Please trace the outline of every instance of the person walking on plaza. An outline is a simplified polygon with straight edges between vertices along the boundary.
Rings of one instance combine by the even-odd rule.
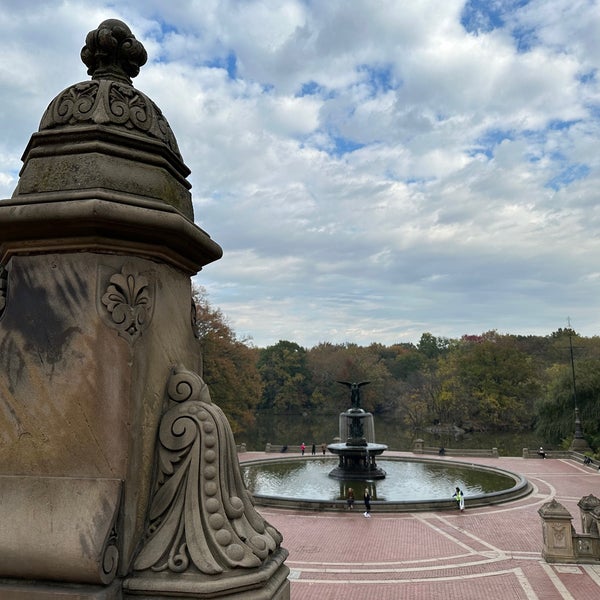
[[[371,517],[371,496],[369,492],[368,488],[365,488],[364,495],[364,499],[365,509],[364,516],[368,518]]]
[[[306,447],[304,442],[303,441],[300,447],[302,455],[303,456],[304,456]]]
[[[312,445],[311,453],[313,456],[316,455],[316,446],[314,442]]]
[[[461,512],[464,511],[464,495],[462,491],[459,487],[456,487],[453,496],[457,503],[457,507],[459,508]]]

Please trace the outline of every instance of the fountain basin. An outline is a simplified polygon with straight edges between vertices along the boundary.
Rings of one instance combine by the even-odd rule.
[[[347,489],[352,486],[359,506],[364,487],[368,486],[372,496],[373,510],[377,512],[407,512],[456,509],[456,502],[450,498],[456,485],[465,491],[467,508],[503,503],[527,496],[532,490],[531,484],[522,475],[494,467],[444,459],[401,457],[386,457],[381,463],[388,476],[381,480],[336,480],[329,478],[328,474],[335,462],[335,457],[315,458],[311,457],[297,458],[290,457],[242,462],[241,468],[248,489],[253,493],[256,504],[262,506],[322,511],[345,510]],[[436,482],[432,490],[428,491],[427,485],[431,480]]]

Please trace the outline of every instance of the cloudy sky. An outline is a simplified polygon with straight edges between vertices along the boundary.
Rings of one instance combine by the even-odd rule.
[[[423,332],[454,338],[495,329],[502,333],[547,335],[570,322],[576,331],[588,336],[600,334],[600,6],[596,0],[219,0],[42,1],[0,0],[0,197],[10,197],[17,181],[21,155],[50,100],[67,86],[89,78],[78,56],[86,34],[106,18],[122,18],[146,48],[150,59],[133,84],[159,104],[174,132],[190,170],[196,222],[224,248],[224,258],[204,269],[195,280],[206,288],[212,305],[221,309],[237,335],[263,347],[284,339],[310,347],[322,341],[359,344],[417,342]]]

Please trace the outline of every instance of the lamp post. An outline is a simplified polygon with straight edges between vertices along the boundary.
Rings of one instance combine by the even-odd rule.
[[[572,376],[573,399],[575,416],[575,427],[574,436],[570,448],[571,451],[584,452],[591,450],[583,435],[583,431],[578,409],[576,387],[576,382],[573,351],[572,338],[572,331],[570,327],[570,319],[569,322],[569,340],[570,356]]]

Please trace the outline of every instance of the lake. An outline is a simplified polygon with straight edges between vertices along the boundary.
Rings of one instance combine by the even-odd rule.
[[[547,445],[532,432],[508,432],[492,433],[480,432],[457,435],[448,433],[436,434],[430,432],[410,430],[398,419],[385,415],[374,415],[376,441],[387,445],[389,450],[404,451],[411,451],[416,438],[424,439],[426,446],[453,448],[498,448],[500,456],[521,456],[523,448],[536,448]],[[238,444],[245,443],[249,451],[264,451],[266,445],[269,441],[274,447],[286,445],[298,445],[305,442],[308,454],[314,442],[318,447],[322,443],[332,443],[339,434],[338,424],[339,414],[276,414],[264,411],[257,414],[255,427],[235,436]]]

